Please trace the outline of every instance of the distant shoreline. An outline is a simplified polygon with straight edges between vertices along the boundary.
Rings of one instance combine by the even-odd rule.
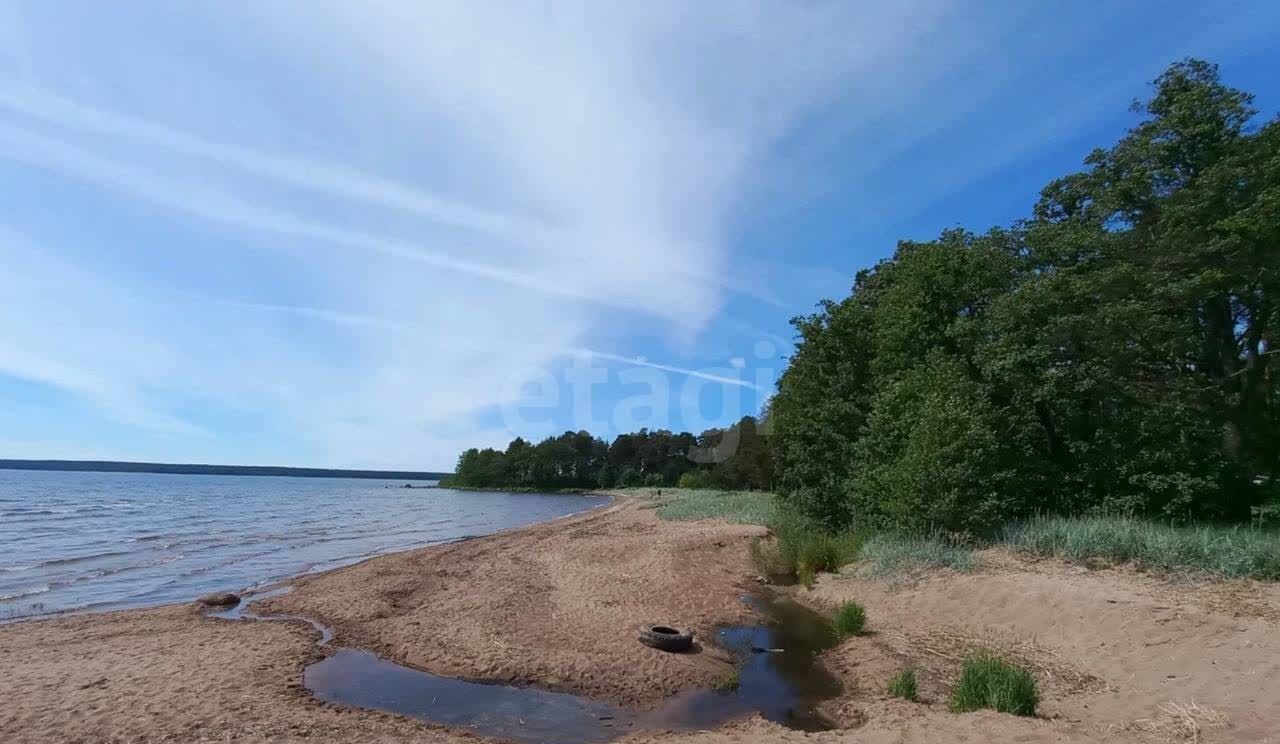
[[[597,488],[565,488],[521,486],[505,487],[472,486],[454,485],[442,482],[436,487],[444,489],[459,491],[499,493],[520,493],[562,495],[607,496],[606,489],[602,490]]]
[[[0,459],[0,470],[173,474],[190,475],[271,476],[282,477],[341,478],[395,480],[439,480],[453,474],[440,472],[390,471],[262,466],[243,466],[196,464],[176,464],[133,462],[64,460],[16,460]]]

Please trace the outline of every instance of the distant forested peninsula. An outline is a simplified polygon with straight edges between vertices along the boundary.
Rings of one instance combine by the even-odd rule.
[[[0,460],[0,469],[55,471],[107,472],[208,475],[310,477],[404,480],[439,480],[450,475],[449,473],[433,472],[355,470],[266,466],[237,466],[194,464],[176,464],[100,461],[54,460]]]
[[[647,486],[671,486],[754,490],[769,489],[773,479],[773,463],[762,424],[748,415],[729,428],[708,430],[699,435],[647,429],[617,436],[611,444],[584,431],[570,432],[534,444],[517,436],[504,451],[490,448],[466,450],[459,458],[455,474],[440,483],[444,487],[544,490],[577,489]]]

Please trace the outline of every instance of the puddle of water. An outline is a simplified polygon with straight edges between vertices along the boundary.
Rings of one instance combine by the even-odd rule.
[[[652,711],[636,713],[584,696],[443,677],[403,666],[360,650],[342,649],[304,669],[304,685],[319,699],[336,704],[375,709],[471,730],[478,734],[533,744],[595,744],[609,741],[633,729],[708,729],[758,712],[767,719],[794,728],[813,731],[830,727],[813,709],[816,704],[839,693],[840,683],[817,662],[817,655],[837,642],[828,620],[790,599],[764,593],[745,599],[766,618],[766,624],[720,628],[716,642],[739,658],[739,688],[731,691],[691,690],[674,696]],[[286,616],[257,616],[245,611],[249,601],[285,593],[287,586],[251,597],[237,607],[210,614],[227,619],[290,619],[307,621],[322,632],[322,646],[333,637],[329,629],[306,618]]]
[[[303,683],[318,698],[327,702],[391,712],[433,722],[471,729],[478,734],[534,744],[561,742],[568,744],[594,744],[608,741],[625,732],[635,716],[606,703],[575,695],[441,677],[390,662],[364,651],[340,649],[335,654],[306,668]]]
[[[745,599],[767,619],[765,625],[729,626],[719,630],[716,642],[739,657],[739,688],[733,691],[693,690],[676,695],[657,711],[643,719],[642,723],[653,728],[711,728],[733,719],[758,713],[764,718],[795,729],[814,731],[831,728],[831,724],[813,711],[816,704],[837,695],[841,689],[839,681],[818,663],[817,656],[837,643],[837,639],[829,620],[788,598],[762,593]]]

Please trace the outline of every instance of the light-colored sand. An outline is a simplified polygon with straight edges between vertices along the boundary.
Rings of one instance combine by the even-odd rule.
[[[939,710],[964,647],[976,644],[998,647],[1037,670],[1044,699],[1040,708],[1055,735],[1081,735],[1098,740],[1188,733],[1192,741],[1280,741],[1280,586],[1250,582],[1180,583],[1124,569],[1092,571],[1054,561],[1026,562],[1001,551],[988,551],[983,571],[968,576],[942,572],[899,583],[827,575],[811,595],[813,602],[830,606],[852,597],[865,604],[874,634],[848,641],[831,654],[827,664],[864,689],[903,663],[913,662],[929,680],[928,696]],[[855,719],[861,705],[850,701],[846,706]]]
[[[760,720],[743,721],[705,733],[631,733],[625,743],[895,742],[1280,741],[1280,588],[1241,582],[1189,587],[1123,570],[1087,571],[1053,562],[1029,562],[994,552],[978,574],[933,573],[895,584],[869,578],[823,576],[815,590],[797,596],[822,608],[852,597],[866,605],[871,634],[843,642],[824,659],[847,689],[825,707],[846,729],[804,735]],[[636,644],[633,627],[643,621],[680,621],[706,637],[714,625],[748,617],[739,597],[753,577],[746,546],[761,529],[714,522],[664,523],[636,500],[593,513],[474,541],[389,556],[297,582],[295,592],[263,603],[263,610],[311,615],[335,627],[337,645],[362,647],[429,671],[475,679],[506,680],[586,693],[643,707],[678,689],[708,684],[728,669],[724,656],[713,648],[688,656],[662,654]],[[187,606],[0,625],[0,742],[219,741],[456,742],[476,739],[387,715],[318,704],[300,687],[302,668],[319,654],[307,625],[216,621]],[[1043,694],[1040,719],[1022,719],[990,712],[957,715],[946,712],[945,697],[960,656],[972,642],[993,644],[1036,668]],[[924,704],[890,700],[881,691],[889,675],[908,662],[919,670]]]
[[[341,710],[315,703],[300,685],[303,666],[317,657],[314,632],[300,624],[215,621],[186,606],[78,616],[0,626],[0,741],[10,744],[21,742],[259,741],[293,737],[357,742],[454,740],[417,723],[377,713]]]
[[[823,659],[845,684],[844,694],[824,708],[847,729],[804,735],[757,720],[693,734],[634,734],[626,744],[681,742],[708,744],[781,742],[887,744],[962,742],[1280,742],[1280,586],[1250,582],[1180,583],[1123,569],[1092,571],[1054,561],[1026,561],[999,550],[985,553],[985,570],[968,576],[940,570],[893,582],[857,576],[822,576],[816,589],[799,595],[815,606],[830,608],[849,598],[861,602],[867,610],[870,633],[844,642]],[[975,647],[994,648],[1035,669],[1043,698],[1035,720],[984,712],[957,715],[946,711],[946,698],[963,654]],[[923,702],[916,704],[890,699],[882,690],[891,675],[908,664],[917,669]]]
[[[486,681],[512,682],[586,694],[624,704],[643,706],[688,687],[708,686],[730,668],[729,658],[710,647],[699,654],[660,654],[636,642],[637,626],[643,622],[684,625],[700,637],[711,637],[714,625],[751,617],[740,597],[754,574],[749,561],[749,541],[765,531],[758,527],[706,522],[662,522],[635,500],[626,500],[589,515],[435,549],[387,556],[297,582],[292,593],[262,603],[263,610],[316,618],[335,629],[335,644],[359,647],[433,673]]]

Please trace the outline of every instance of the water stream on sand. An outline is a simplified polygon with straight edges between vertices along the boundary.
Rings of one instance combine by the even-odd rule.
[[[606,742],[633,729],[704,729],[756,713],[788,727],[816,731],[829,726],[814,710],[814,705],[839,693],[839,682],[817,662],[817,656],[837,642],[829,621],[789,598],[765,592],[743,598],[766,619],[763,624],[719,628],[716,643],[738,657],[739,684],[736,690],[693,689],[673,696],[653,711],[635,712],[584,696],[438,676],[389,661],[364,651],[342,648],[304,670],[304,684],[320,701],[379,710],[472,730],[478,734],[533,744],[592,744]],[[332,640],[332,630],[306,617],[254,614],[248,611],[249,603],[290,591],[287,586],[250,596],[231,609],[208,613],[224,619],[291,620],[308,622],[321,633],[321,646]]]

